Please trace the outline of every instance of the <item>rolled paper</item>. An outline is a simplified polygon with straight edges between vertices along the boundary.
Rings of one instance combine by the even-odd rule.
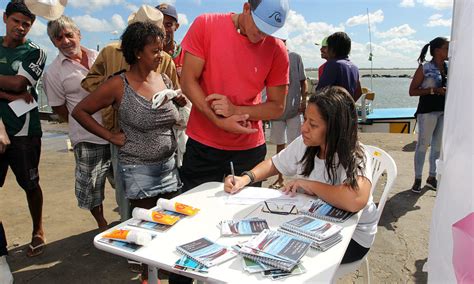
[[[139,245],[146,245],[152,240],[152,236],[148,233],[140,231],[128,230],[122,229],[118,229],[102,236],[105,238],[132,243]]]
[[[176,223],[180,218],[177,216],[169,215],[162,212],[140,208],[139,209],[138,207],[133,209],[132,213],[132,217],[136,219],[153,222],[166,225],[172,225]]]
[[[164,210],[174,211],[185,215],[192,216],[196,214],[200,209],[192,207],[188,205],[181,203],[161,198],[157,201],[157,205],[161,206]]]

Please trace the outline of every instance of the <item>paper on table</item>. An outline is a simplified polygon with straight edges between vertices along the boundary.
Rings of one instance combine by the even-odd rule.
[[[10,108],[13,110],[17,117],[19,117],[33,109],[37,107],[39,105],[38,104],[35,100],[31,101],[33,102],[27,103],[22,99],[18,99],[9,103]]]
[[[235,194],[228,196],[226,200],[226,204],[232,204],[251,205],[259,203],[269,199],[288,200],[292,200],[292,198],[282,193],[281,191],[273,189],[256,187],[246,187],[242,189],[242,190]]]

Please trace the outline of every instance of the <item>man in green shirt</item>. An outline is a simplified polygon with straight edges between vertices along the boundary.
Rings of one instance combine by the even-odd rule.
[[[41,138],[42,134],[38,109],[35,108],[19,116],[15,114],[8,104],[12,101],[19,100],[30,102],[38,99],[35,86],[43,71],[46,59],[46,53],[26,37],[35,19],[35,15],[30,12],[22,0],[15,0],[8,3],[4,13],[3,18],[6,28],[6,34],[0,38],[0,118],[3,122],[11,144],[6,149],[4,153],[0,155],[0,187],[3,186],[9,165],[15,175],[18,183],[25,191],[33,224],[32,240],[27,252],[27,256],[34,256],[42,253],[45,242],[42,221],[42,212],[43,198],[39,180],[38,168],[41,148]]]

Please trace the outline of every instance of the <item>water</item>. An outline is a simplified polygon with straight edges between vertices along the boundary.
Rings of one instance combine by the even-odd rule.
[[[382,78],[372,78],[372,84],[370,78],[361,78],[361,85],[374,91],[376,95],[372,105],[373,108],[415,108],[418,103],[418,97],[410,97],[408,93],[409,87],[411,80],[410,78]],[[373,74],[399,76],[400,75],[413,75],[415,71],[414,69],[378,69],[372,71]],[[42,90],[41,83],[38,84],[39,98],[38,103],[40,107],[40,111],[47,112],[51,112],[51,108],[48,106],[46,96]],[[317,71],[307,71],[306,76],[313,78],[318,78]],[[370,74],[370,70],[361,70],[360,75]]]
[[[368,88],[375,92],[375,98],[372,104],[373,108],[415,108],[418,103],[418,97],[410,97],[408,92],[411,79],[409,78],[382,78],[372,78],[372,88],[371,86],[371,78],[362,78],[360,79],[362,87]],[[373,74],[398,76],[399,75],[408,75],[413,76],[415,69],[380,69],[378,70],[372,70]],[[313,78],[318,78],[317,71],[306,71],[306,76]],[[360,70],[360,76],[370,74],[370,70]]]

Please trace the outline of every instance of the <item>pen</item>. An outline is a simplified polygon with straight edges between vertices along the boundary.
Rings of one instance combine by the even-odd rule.
[[[230,161],[230,166],[232,177],[232,181],[235,186],[235,175],[234,166],[232,161]]]

